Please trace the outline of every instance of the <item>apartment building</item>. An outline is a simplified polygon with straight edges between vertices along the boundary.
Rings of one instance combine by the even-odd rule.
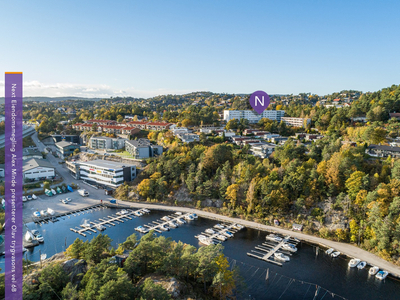
[[[152,143],[147,139],[140,139],[136,140],[126,140],[125,143],[125,150],[129,152],[134,158],[138,159],[142,159],[157,156],[162,154],[163,152],[163,147],[159,145],[150,144]]]
[[[59,157],[63,159],[71,155],[75,150],[76,149],[80,149],[80,147],[78,144],[64,141],[62,141],[55,144],[56,148],[56,152]]]
[[[249,121],[249,123],[255,123],[259,122],[262,118],[265,118],[273,120],[280,122],[285,113],[285,111],[279,110],[264,110],[262,114],[258,114],[258,113],[252,110],[224,110],[223,116],[225,121],[227,122],[233,119],[238,119],[236,120],[245,119]]]
[[[287,117],[282,117],[281,120],[287,125],[295,127],[304,127],[308,126],[311,122],[311,119],[307,118],[303,118]]]
[[[373,145],[373,144],[367,147],[366,153],[372,156],[379,157],[386,157],[390,156],[396,158],[400,158],[400,147],[395,147],[383,145]]]
[[[112,149],[116,150],[124,148],[126,139],[116,138],[112,138],[101,136],[92,136],[89,141],[89,142],[88,146],[93,149],[102,149],[107,150]]]

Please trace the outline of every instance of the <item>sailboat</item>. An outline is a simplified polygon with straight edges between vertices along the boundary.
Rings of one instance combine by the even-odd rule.
[[[36,239],[35,238],[33,234],[29,231],[27,231],[24,238],[25,238],[25,241],[29,242],[33,242],[31,241]]]

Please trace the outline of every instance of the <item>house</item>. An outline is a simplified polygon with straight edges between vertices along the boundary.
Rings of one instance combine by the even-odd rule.
[[[127,123],[127,126],[135,128],[138,128],[144,130],[142,129],[146,129],[146,125],[150,122],[142,121],[132,121]]]
[[[400,158],[400,147],[395,147],[383,145],[370,145],[365,152],[371,156],[378,157],[386,157],[390,156],[396,158]]]
[[[25,181],[28,181],[50,179],[54,178],[55,174],[55,169],[50,162],[46,161],[48,160],[39,159],[31,158],[33,159],[25,160],[23,162],[23,177]]]
[[[251,146],[250,150],[254,156],[257,156],[262,158],[266,158],[270,156],[274,151],[276,147],[276,145],[275,144],[265,143],[260,143],[256,144],[251,144]]]
[[[121,133],[126,135],[130,135],[132,136],[139,133],[141,129],[129,126],[126,126],[121,128]]]
[[[184,133],[182,134],[178,134],[177,137],[180,138],[183,143],[188,143],[196,141],[199,141],[199,136],[197,134],[189,133]]]
[[[146,129],[149,130],[163,130],[170,129],[168,128],[172,125],[171,123],[163,122],[150,122],[146,124]]]
[[[176,127],[176,126],[172,129],[171,130],[174,136],[178,135],[179,134],[186,134],[191,132],[188,128],[184,127]]]
[[[75,143],[68,142],[64,141],[62,141],[55,144],[56,148],[56,152],[59,157],[63,159],[69,156],[74,153],[75,149],[79,149],[80,151],[80,147],[79,144]]]
[[[394,113],[389,113],[390,119],[393,118],[398,119],[396,120],[400,120],[400,113],[392,112]]]
[[[125,143],[125,150],[129,152],[134,158],[138,159],[142,159],[146,158],[153,157],[160,155],[163,153],[163,147],[159,145],[150,144],[152,143],[147,139],[139,139],[137,140],[126,140]]]

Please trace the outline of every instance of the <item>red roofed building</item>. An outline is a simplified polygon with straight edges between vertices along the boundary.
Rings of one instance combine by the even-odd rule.
[[[342,100],[339,98],[332,100],[335,102],[340,102]]]
[[[126,126],[128,127],[124,127],[120,130],[122,130],[122,134],[133,135],[134,135],[140,132],[141,129],[133,127],[130,127]]]
[[[120,134],[122,131],[122,129],[123,127],[116,125],[98,125],[98,132],[103,132],[116,134]]]
[[[142,129],[146,129],[146,125],[150,122],[136,121],[132,121],[125,124],[131,127]]]
[[[117,121],[111,120],[104,120],[90,119],[92,120],[88,120],[85,122],[89,124],[106,125],[112,125],[117,124]]]

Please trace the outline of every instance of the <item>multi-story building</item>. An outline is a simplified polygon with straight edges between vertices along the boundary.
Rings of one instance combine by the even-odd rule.
[[[139,159],[147,158],[157,156],[162,154],[163,152],[163,147],[159,145],[154,145],[147,139],[139,139],[137,140],[126,140],[125,143],[125,150],[129,152],[134,158]]]
[[[276,147],[276,145],[274,144],[261,143],[259,144],[251,144],[251,148],[250,149],[253,155],[256,156],[263,158],[266,158],[270,156],[274,151]]]
[[[146,124],[146,129],[149,130],[163,130],[170,129],[168,128],[172,125],[171,123],[163,122],[150,122]]]
[[[106,125],[113,125],[117,123],[117,121],[113,120],[101,120],[94,119],[90,120],[87,120],[86,123],[89,124]]]
[[[76,150],[74,149],[79,149],[80,151],[80,147],[78,144],[64,141],[62,141],[55,144],[56,148],[56,152],[59,157],[63,159],[71,155]]]
[[[400,147],[395,147],[383,145],[371,145],[367,147],[366,153],[372,156],[379,157],[386,157],[390,156],[396,158],[400,158]]]
[[[117,150],[118,149],[122,149],[125,145],[125,139],[117,138],[112,138],[101,136],[92,136],[89,141],[89,142],[88,146],[93,149],[102,149],[106,150],[113,149]]]
[[[23,177],[25,181],[34,180],[46,179],[50,179],[54,178],[55,174],[55,169],[51,164],[51,163],[45,160],[41,159],[37,159],[31,158],[33,159],[25,160],[23,162]]]
[[[76,179],[80,179],[84,181],[98,186],[115,188],[126,182],[132,181],[136,176],[136,166],[112,161],[102,160],[95,160],[86,162],[80,161],[67,161],[66,165],[72,176]]]
[[[304,127],[308,126],[311,122],[311,119],[307,118],[303,118],[287,117],[282,117],[281,120],[287,125],[289,125],[295,127]]]
[[[63,141],[75,143],[80,144],[80,139],[78,135],[67,135],[53,134],[52,137],[55,143]]]
[[[189,133],[180,133],[182,134],[178,134],[177,136],[183,143],[187,143],[197,141],[199,141],[199,136],[197,134]]]
[[[262,118],[265,118],[273,120],[280,122],[285,113],[285,111],[279,110],[264,110],[261,115],[256,112],[251,110],[224,110],[224,120],[227,122],[233,119],[238,119],[236,120],[245,119],[249,121],[249,123],[255,123],[259,122]]]

